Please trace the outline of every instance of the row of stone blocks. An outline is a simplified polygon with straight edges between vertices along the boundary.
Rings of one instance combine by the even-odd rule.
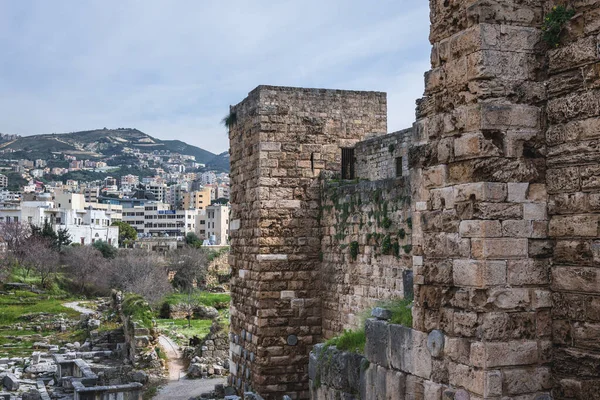
[[[323,344],[315,346],[310,356],[309,367],[311,399],[330,399],[345,398],[405,400],[410,399],[444,400],[451,399],[507,399],[526,390],[531,393],[523,399],[536,400],[550,399],[548,392],[551,388],[550,368],[536,366],[502,370],[502,366],[525,365],[537,362],[539,350],[536,341],[517,341],[506,343],[474,343],[469,351],[464,339],[447,337],[443,332],[435,330],[428,334],[408,327],[370,318],[365,325],[366,340],[365,355],[340,351],[333,346],[329,347]],[[528,373],[535,368],[535,374]]]

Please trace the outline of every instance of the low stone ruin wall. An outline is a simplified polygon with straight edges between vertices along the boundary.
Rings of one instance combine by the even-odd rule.
[[[324,344],[316,345],[310,357],[309,373],[311,394],[311,399],[320,400],[351,399],[371,400],[384,399],[425,399],[429,400],[468,399],[466,390],[434,382],[447,380],[449,375],[460,376],[466,387],[473,382],[472,371],[451,362],[443,362],[439,357],[444,353],[450,359],[459,360],[467,355],[461,347],[447,338],[440,331],[433,331],[429,335],[411,328],[370,318],[366,323],[366,338],[365,355],[340,351],[333,346],[328,348]]]

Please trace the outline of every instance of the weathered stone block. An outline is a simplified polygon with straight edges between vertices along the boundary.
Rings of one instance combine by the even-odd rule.
[[[453,281],[456,286],[466,286],[483,287],[495,285],[500,285],[506,283],[506,261],[490,261],[468,260],[453,260]]]
[[[478,182],[480,183],[471,183],[456,185],[454,188],[454,193],[455,201],[459,202],[472,200],[479,201],[501,202],[505,200],[507,196],[507,185],[502,183]]]
[[[460,222],[459,231],[462,237],[502,237],[502,227],[500,221],[488,220],[464,220]]]
[[[471,360],[472,365],[483,368],[487,368],[533,364],[537,363],[539,359],[537,342],[533,341],[511,341],[507,342],[475,342],[471,344]]]
[[[368,319],[365,324],[365,331],[367,339],[365,347],[365,355],[370,362],[374,363],[387,368],[389,365],[389,361],[390,339],[389,326],[387,322],[373,319]]]
[[[481,259],[499,259],[514,258],[527,257],[528,253],[528,243],[527,239],[511,238],[483,239],[475,238],[471,240],[471,253],[474,258]]]

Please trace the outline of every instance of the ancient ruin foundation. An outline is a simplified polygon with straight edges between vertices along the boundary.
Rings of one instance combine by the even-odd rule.
[[[231,108],[236,121],[230,132],[232,195],[232,322],[231,345],[233,384],[273,399],[286,393],[297,398],[308,398],[308,353],[313,345],[359,323],[359,315],[377,300],[414,295],[413,328],[396,328],[384,322],[371,321],[367,324],[369,338],[379,337],[385,353],[366,355],[376,366],[369,384],[375,387],[390,370],[404,378],[406,398],[440,399],[445,389],[469,399],[600,399],[600,243],[598,229],[600,205],[600,2],[592,0],[568,2],[576,10],[557,46],[550,47],[542,38],[542,24],[555,2],[537,0],[452,1],[431,0],[432,70],[426,74],[425,97],[417,102],[416,121],[412,129],[386,135],[386,99],[382,93],[258,86],[243,102]],[[411,362],[393,356],[396,345],[401,345]],[[445,344],[432,350],[427,341]]]

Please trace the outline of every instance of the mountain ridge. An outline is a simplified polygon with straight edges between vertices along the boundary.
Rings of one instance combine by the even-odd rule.
[[[27,136],[18,136],[14,139],[0,141],[0,150],[10,149],[14,151],[13,155],[31,159],[49,159],[58,152],[83,158],[100,159],[121,153],[125,147],[149,151],[158,150],[165,150],[186,155],[193,155],[198,163],[206,164],[206,168],[229,172],[229,159],[223,156],[226,152],[218,155],[202,148],[188,144],[179,140],[160,140],[134,128],[124,128],[110,129],[104,128],[100,129],[63,133],[42,134]]]

